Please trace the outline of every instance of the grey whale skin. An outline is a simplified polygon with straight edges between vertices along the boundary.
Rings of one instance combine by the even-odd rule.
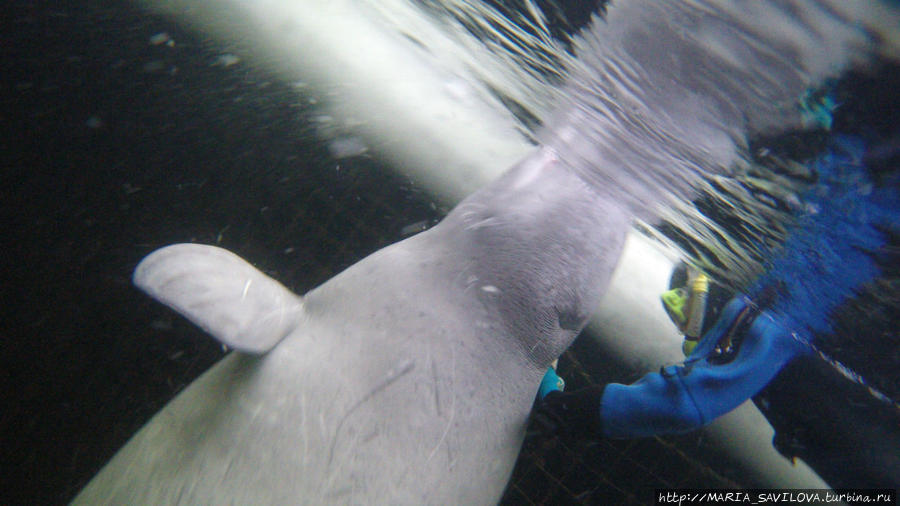
[[[214,246],[179,244],[157,250],[142,261],[134,273],[135,284],[238,351],[229,355],[180,394],[131,439],[74,500],[76,504],[492,504],[499,500],[517,457],[536,390],[545,369],[569,345],[597,305],[620,254],[631,217],[614,202],[591,188],[548,148],[543,148],[458,205],[443,221],[431,229],[372,254],[300,298],[235,255]]]
[[[136,268],[134,283],[236,350],[186,389],[143,428],[75,499],[75,504],[489,504],[498,501],[514,464],[537,386],[548,364],[568,346],[607,286],[632,218],[653,222],[661,205],[689,202],[701,176],[726,173],[739,158],[748,135],[789,129],[803,124],[796,103],[805,90],[879,53],[896,58],[900,41],[895,38],[898,10],[867,1],[674,3],[631,0],[608,9],[604,22],[580,33],[577,64],[539,138],[544,146],[485,188],[468,197],[436,227],[374,253],[301,298],[230,253],[211,246],[176,245],[154,252]],[[165,2],[180,14],[201,13],[178,2]],[[240,15],[235,22],[256,28],[259,19]],[[290,32],[274,31],[274,40],[291,43]]]

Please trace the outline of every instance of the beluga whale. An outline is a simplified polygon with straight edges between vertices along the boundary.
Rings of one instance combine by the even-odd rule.
[[[433,228],[376,252],[300,297],[231,252],[211,245],[177,244],[154,251],[138,264],[132,280],[138,287],[195,323],[234,351],[187,388],[140,430],[75,499],[74,504],[488,504],[497,503],[513,469],[539,382],[551,362],[569,346],[598,303],[622,249],[630,218],[615,201],[594,190],[559,159],[551,148],[541,148],[486,187],[466,199]]]
[[[801,124],[796,98],[870,52],[868,34],[891,34],[897,18],[868,8],[870,2],[794,2],[796,9],[784,9],[776,2],[717,2],[712,16],[706,5],[632,0],[611,5],[603,22],[588,26],[574,43],[578,57],[538,140],[540,145],[497,179],[464,199],[436,226],[376,252],[304,295],[297,295],[234,254],[212,245],[178,244],[152,252],[137,266],[132,280],[141,290],[177,311],[234,351],[184,390],[131,439],[73,501],[77,504],[491,504],[499,501],[517,457],[538,385],[548,366],[568,347],[603,298],[635,218],[652,223],[663,205],[689,203],[701,178],[725,173],[744,160],[748,136]],[[160,2],[160,8],[187,16],[217,34],[269,34],[256,47],[292,81],[299,61],[324,74],[349,74],[345,62],[362,61],[353,72],[398,67],[372,63],[355,49],[340,59],[298,58],[286,50],[331,48],[359,32],[326,30],[327,43],[315,44],[291,27],[319,26],[297,2],[221,2],[206,10],[190,2]],[[397,92],[389,79],[378,77],[343,88],[372,94],[374,106],[405,107],[403,115],[375,112],[368,136],[396,135],[379,144],[438,173],[472,173],[479,164],[471,154],[489,153],[480,130],[450,149],[445,146],[485,122],[455,123],[456,108],[432,109]],[[456,157],[458,170],[437,171]],[[804,12],[806,16],[786,19],[785,10]],[[402,75],[405,91],[416,72]],[[427,83],[421,90],[442,90]]]

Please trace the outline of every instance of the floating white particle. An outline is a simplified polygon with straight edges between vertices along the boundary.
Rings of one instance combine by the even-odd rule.
[[[404,226],[401,230],[401,235],[405,236],[418,233],[423,231],[428,228],[428,220],[423,220]]]
[[[240,62],[240,58],[233,54],[227,53],[219,56],[216,59],[213,63],[213,67],[214,66],[230,67]]]
[[[175,43],[167,32],[160,32],[155,34],[149,38],[149,44],[156,46],[164,44],[171,45]]]
[[[329,144],[328,148],[330,153],[334,158],[339,159],[362,155],[368,151],[368,148],[360,138],[356,137],[344,137],[332,140]]]

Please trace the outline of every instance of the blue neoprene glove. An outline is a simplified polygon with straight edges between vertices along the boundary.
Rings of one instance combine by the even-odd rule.
[[[545,393],[544,384],[553,382],[549,371],[542,383],[541,398],[536,411],[552,432],[569,434],[578,437],[596,437],[623,438],[685,432],[699,428],[733,409],[757,393],[792,359],[806,351],[806,347],[768,312],[756,310],[745,297],[737,297],[727,304],[715,325],[703,337],[683,365],[665,367],[658,373],[649,373],[632,385],[612,384],[591,387],[573,392],[561,392],[549,387]],[[734,355],[723,359],[715,350],[727,335],[740,340]]]
[[[733,409],[760,391],[793,358],[805,352],[805,346],[780,324],[772,314],[764,311],[756,315],[741,334],[742,341],[735,356],[724,364],[716,361],[714,350],[724,335],[732,331],[733,324],[744,311],[752,310],[746,297],[737,297],[728,303],[713,328],[704,335],[697,347],[682,365],[665,367],[658,373],[650,373],[632,385],[608,384],[603,392],[598,411],[603,436],[614,438],[648,436],[657,434],[686,432],[700,427]]]

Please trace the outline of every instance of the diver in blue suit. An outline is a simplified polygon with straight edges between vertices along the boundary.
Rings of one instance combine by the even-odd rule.
[[[535,419],[546,429],[581,438],[626,438],[685,432],[699,428],[755,396],[787,368],[800,363],[809,370],[811,363],[822,363],[870,391],[886,416],[897,420],[900,408],[896,400],[884,395],[816,347],[812,336],[832,332],[831,313],[858,293],[861,287],[880,276],[877,260],[900,225],[900,200],[896,178],[874,185],[864,163],[865,150],[861,140],[848,137],[835,137],[830,150],[812,164],[818,181],[804,197],[806,212],[767,271],[747,293],[733,297],[723,308],[717,320],[694,344],[687,332],[684,362],[650,373],[631,385],[612,383],[563,393],[562,383],[551,368],[540,387]],[[892,479],[899,475],[895,452],[888,451],[875,472]],[[876,438],[890,447],[899,435],[885,432]],[[702,275],[693,287],[702,295],[705,290]],[[894,422],[880,424],[890,429]]]
[[[771,381],[785,365],[796,357],[810,352],[805,342],[786,328],[778,315],[764,309],[745,295],[733,299],[725,306],[718,321],[702,338],[683,364],[664,367],[657,373],[650,373],[631,385],[612,384],[590,387],[569,393],[553,388],[558,384],[554,370],[549,371],[542,385],[541,412],[566,431],[584,437],[596,436],[623,438],[685,432],[699,428],[733,409],[754,395]]]

